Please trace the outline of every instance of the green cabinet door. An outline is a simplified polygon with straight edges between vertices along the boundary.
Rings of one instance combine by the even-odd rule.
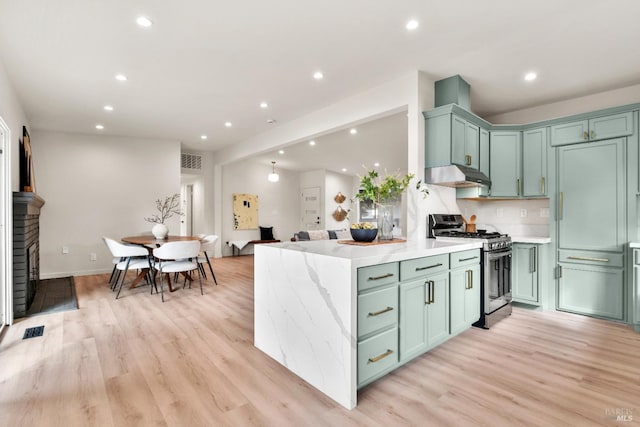
[[[520,143],[521,133],[517,131],[495,131],[490,133],[490,161],[491,197],[515,197],[519,196],[521,192],[520,171]]]
[[[545,196],[547,195],[546,181],[547,177],[547,127],[522,132],[523,133],[522,150],[522,195],[526,197]]]
[[[634,328],[636,332],[640,332],[640,264],[638,264],[638,260],[640,257],[640,251],[636,249],[634,252],[634,258],[636,262],[633,269],[633,279],[632,314]]]
[[[430,349],[447,340],[449,336],[449,272],[445,272],[427,278],[426,289],[427,344],[427,348]]]
[[[455,115],[451,115],[451,163],[466,165],[466,147],[467,125],[467,121]]]
[[[538,288],[538,246],[534,244],[514,244],[512,247],[513,254],[512,273],[512,301],[538,305],[539,301]]]
[[[602,267],[586,264],[559,263],[561,270],[561,275],[558,285],[558,309],[582,314],[586,314],[616,320],[623,320],[624,314],[624,292],[623,269]]]
[[[556,146],[584,142],[588,141],[588,120],[582,120],[578,121],[570,122],[551,126],[551,145]]]
[[[459,268],[451,271],[450,276],[450,331],[451,335],[457,334],[467,329],[480,318],[480,267],[478,263],[464,268]]]
[[[558,190],[557,199],[558,249],[565,249],[621,252],[626,241],[626,225],[625,221],[626,193],[625,162],[626,139],[622,138],[586,144],[576,144],[558,148]]]
[[[479,169],[480,165],[479,157],[480,149],[480,127],[471,123],[467,123],[467,132],[465,144],[465,165],[470,167],[474,169]]]
[[[618,114],[605,116],[594,118],[589,120],[589,136],[590,140],[600,140],[626,136],[633,134],[633,117],[632,112]]]
[[[427,294],[428,283],[423,279],[400,283],[400,337],[399,342],[400,360],[403,361],[410,359],[426,351],[427,349],[427,320],[426,316]]]
[[[489,131],[483,128],[480,128],[480,143],[479,150],[480,148],[479,157],[479,170],[483,173],[488,177],[490,174],[490,136]]]

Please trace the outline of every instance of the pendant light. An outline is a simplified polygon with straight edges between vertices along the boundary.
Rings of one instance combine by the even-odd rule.
[[[268,180],[271,182],[278,182],[279,180],[279,176],[275,171],[275,161],[272,161],[272,173],[269,173],[268,176]]]

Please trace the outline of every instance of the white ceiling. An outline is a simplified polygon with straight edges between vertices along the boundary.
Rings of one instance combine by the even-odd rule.
[[[640,83],[640,55],[636,54],[640,37],[640,2],[636,0],[540,0],[530,2],[508,0],[406,1],[325,0],[315,3],[299,0],[246,1],[186,0],[181,1],[81,0],[0,0],[0,57],[34,129],[181,140],[186,149],[215,150],[239,142],[359,92],[419,68],[438,80],[458,73],[471,84],[472,109],[481,117]],[[147,30],[134,23],[138,15],[148,16],[155,24]],[[530,70],[538,71],[539,79],[531,84],[523,81],[524,74]],[[418,20],[421,26],[412,33],[404,28],[410,17]],[[125,73],[129,79],[125,84],[114,80],[115,73]],[[326,78],[318,82],[311,77],[316,70],[322,70]],[[104,112],[104,104],[114,105],[114,112]],[[270,104],[266,111],[258,106],[263,100]],[[100,132],[94,128],[98,122],[106,127]],[[224,126],[226,120],[234,123],[230,129]],[[206,141],[200,141],[200,134],[209,135]],[[372,146],[380,140],[373,138],[368,141]],[[266,124],[273,117],[277,124]]]

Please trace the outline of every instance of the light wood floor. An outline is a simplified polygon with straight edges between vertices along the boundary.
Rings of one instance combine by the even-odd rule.
[[[106,284],[107,275],[76,277],[79,310],[23,319],[11,326],[0,343],[0,426],[243,426],[262,425],[285,426],[396,426],[400,425],[441,426],[563,426],[640,425],[640,336],[624,325],[558,312],[537,312],[515,308],[513,315],[488,331],[473,328],[360,391],[358,407],[352,411],[345,410],[253,347],[253,257],[242,256],[214,260],[219,287],[207,283],[203,297],[197,287],[171,293],[163,305],[157,295],[148,295],[148,287],[124,292],[117,302]],[[25,327],[45,325],[45,337],[21,340]],[[616,421],[616,413],[633,417],[631,422]]]

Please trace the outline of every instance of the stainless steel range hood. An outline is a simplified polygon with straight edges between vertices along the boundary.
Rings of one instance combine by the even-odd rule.
[[[464,166],[454,164],[452,165],[433,167],[425,169],[425,183],[451,187],[460,188],[486,186],[490,186],[491,182],[489,178],[480,171]]]

